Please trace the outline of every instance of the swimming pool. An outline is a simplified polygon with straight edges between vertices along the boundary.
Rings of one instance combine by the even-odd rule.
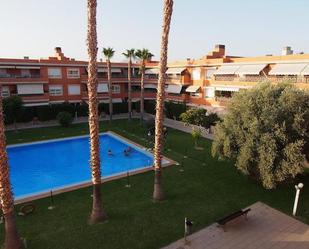
[[[91,175],[89,163],[89,136],[80,136],[71,138],[52,140],[27,144],[7,146],[10,168],[10,177],[13,189],[15,200],[52,191],[63,188],[91,181]],[[101,149],[100,147],[102,177],[104,178],[149,167],[153,165],[153,158],[152,154],[125,140],[111,133],[100,134]],[[133,148],[129,155],[124,155],[124,150],[129,147]],[[113,155],[109,157],[108,152],[109,148],[112,151]]]

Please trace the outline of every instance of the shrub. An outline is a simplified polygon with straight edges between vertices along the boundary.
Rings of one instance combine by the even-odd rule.
[[[169,101],[167,102],[165,102],[165,114],[167,118],[173,119],[180,120],[180,115],[185,112],[186,112],[187,108],[185,103],[176,103]]]
[[[276,187],[277,184],[286,180],[294,178],[297,174],[302,173],[306,155],[308,156],[309,130],[309,93],[295,88],[291,85],[285,84],[273,85],[266,83],[256,88],[237,93],[232,99],[222,122],[217,125],[215,132],[214,141],[212,145],[212,155],[221,158],[228,158],[233,160],[237,168],[245,174],[252,176],[260,180],[265,188],[271,189]]]
[[[156,102],[153,100],[145,100],[144,106],[145,108],[145,112],[150,113],[148,114],[153,114],[153,116],[156,112]]]
[[[82,103],[81,104],[77,106],[77,114],[79,117],[83,117],[88,116],[88,114],[89,108],[87,103],[84,102]]]
[[[192,137],[194,141],[196,149],[198,146],[198,141],[201,137],[201,131],[198,129],[193,129],[191,133]]]
[[[221,121],[220,117],[215,113],[210,113],[210,114],[206,116],[204,123],[204,127],[207,129],[208,129],[212,126],[214,126],[219,122]]]
[[[34,107],[22,107],[22,108],[17,118],[17,122],[28,122],[32,121],[35,116],[36,116],[36,112]]]
[[[71,122],[72,124],[73,119],[73,115],[71,113],[67,112],[63,111],[65,112],[62,112],[58,113],[57,118],[57,119],[59,122],[61,126],[66,127],[70,126]]]
[[[181,121],[185,122],[187,124],[191,124],[205,127],[207,116],[206,117],[207,110],[202,108],[192,108],[181,114],[180,117]]]
[[[6,124],[10,124],[12,123],[16,124],[18,116],[19,116],[23,105],[23,101],[22,101],[21,97],[15,95],[3,99],[3,109],[5,118],[5,122]]]
[[[40,121],[47,121],[52,120],[56,118],[56,114],[52,107],[53,106],[48,105],[46,106],[39,106],[36,108],[36,112],[37,116]]]

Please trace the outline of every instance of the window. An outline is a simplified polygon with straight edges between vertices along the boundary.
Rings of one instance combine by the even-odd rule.
[[[62,75],[61,68],[48,68],[48,77],[51,78],[62,78]]]
[[[31,76],[30,71],[29,69],[21,69],[21,77],[26,78],[27,78]]]
[[[200,80],[200,73],[201,75],[200,69],[193,69],[192,74],[192,79],[195,80]]]
[[[1,77],[6,77],[7,75],[7,70],[5,69],[0,69],[0,77],[3,76]]]
[[[205,79],[211,79],[213,75],[216,70],[215,68],[206,68],[205,77]]]
[[[80,95],[80,85],[69,85],[68,88],[68,94],[71,95]]]
[[[62,96],[63,94],[63,87],[60,85],[53,85],[49,86],[49,92],[50,96]]]
[[[120,85],[112,85],[112,93],[120,93]]]
[[[205,90],[205,98],[211,98],[215,97],[215,88],[213,87],[206,87]]]
[[[17,85],[17,91],[18,95],[29,95],[44,94],[43,84],[19,84],[21,85]]]
[[[67,77],[70,78],[80,78],[80,73],[79,68],[68,68],[67,71]]]
[[[11,96],[10,95],[10,91],[8,86],[4,86],[3,85],[1,94],[3,98]]]

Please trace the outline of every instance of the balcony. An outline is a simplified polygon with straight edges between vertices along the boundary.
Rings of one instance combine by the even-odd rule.
[[[290,82],[293,83],[309,83],[309,77],[305,76],[282,76],[269,76],[271,75],[266,76],[256,75],[249,75],[240,77],[236,75],[218,75],[213,78],[215,82],[219,81],[226,82],[255,82],[255,83],[259,82],[268,81],[272,82],[277,83],[281,82],[285,80]]]
[[[165,98],[168,100],[176,101],[181,102],[188,102],[190,97],[188,94],[174,94],[166,93]]]
[[[18,83],[47,83],[47,79],[42,78],[41,75],[37,74],[25,75],[13,75],[8,74],[4,75],[0,75],[0,82],[4,82],[7,84],[13,83],[11,84]]]

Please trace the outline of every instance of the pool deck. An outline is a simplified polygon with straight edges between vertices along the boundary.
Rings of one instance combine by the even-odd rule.
[[[87,181],[79,184],[75,184],[71,186],[65,187],[64,187],[60,189],[53,190],[53,195],[57,195],[63,193],[73,191],[78,189],[87,187],[92,186],[92,182],[91,181]],[[19,198],[13,202],[15,205],[30,202],[38,199],[45,198],[50,196],[50,191],[42,193],[36,194],[35,194],[31,196],[23,198]],[[106,133],[118,137],[126,142],[136,146],[137,147],[146,153],[151,153],[147,148],[140,145],[118,134],[111,131],[107,131],[109,132],[104,132]],[[127,177],[127,172],[124,172],[119,174],[102,178],[102,183],[108,182],[114,180],[123,178]],[[154,167],[148,167],[144,168],[130,171],[129,174],[131,176],[151,171],[153,171]],[[173,160],[163,156],[162,160],[166,162],[162,166],[163,168],[177,164],[177,162]],[[43,142],[56,141],[54,140],[44,140]],[[20,147],[21,144],[16,145]],[[62,139],[56,139],[57,141]],[[80,137],[82,136],[77,136]],[[70,137],[73,138],[75,137]],[[67,139],[69,138],[64,138]]]
[[[309,226],[287,215],[260,202],[258,202],[249,207],[251,210],[248,215],[248,221],[241,217],[230,222],[226,226],[226,232],[225,232],[215,224],[213,224],[191,235],[187,239],[188,243],[184,244],[184,239],[181,239],[161,249],[309,249]]]

